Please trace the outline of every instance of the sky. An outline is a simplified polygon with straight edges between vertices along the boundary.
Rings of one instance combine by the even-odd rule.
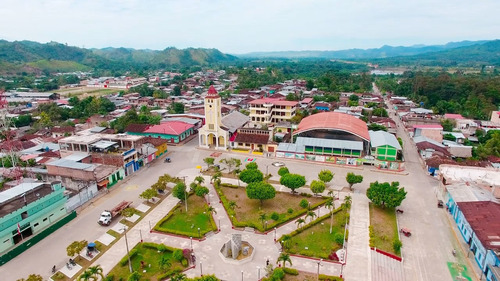
[[[500,0],[288,0],[71,0],[0,0],[0,39],[11,41],[20,40],[30,40],[44,43],[54,41],[74,46],[89,48],[120,47],[161,50],[167,47],[185,48],[190,47],[216,48],[226,53],[237,54],[260,51],[338,50],[353,48],[376,48],[386,45],[399,46],[444,44],[453,41],[498,39],[500,30]]]

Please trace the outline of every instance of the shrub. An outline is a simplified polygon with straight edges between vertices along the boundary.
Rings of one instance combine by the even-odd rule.
[[[288,214],[291,214],[295,211],[291,208],[289,208],[287,211]]]
[[[343,281],[343,278],[335,276],[332,276],[321,274],[320,273],[318,279],[322,281]]]
[[[109,275],[107,276],[102,280],[105,281],[114,281],[114,276],[113,275]]]
[[[181,260],[181,264],[185,267],[189,266],[188,265],[188,263],[187,259],[184,258]]]
[[[287,267],[285,268],[283,268],[283,270],[286,274],[293,275],[295,276],[299,274],[298,270],[296,269],[291,268]]]
[[[303,208],[307,208],[309,205],[309,204],[308,200],[304,199],[303,199],[299,202],[299,206]]]
[[[178,249],[176,249],[173,253],[172,255],[175,260],[181,262],[184,258],[184,256],[182,250]]]
[[[393,248],[396,253],[400,253],[401,248],[402,246],[402,242],[398,239],[396,238],[393,242]]]
[[[312,195],[308,193],[303,192],[299,194],[302,196],[305,197],[312,197]]]
[[[276,268],[273,273],[272,275],[272,279],[275,280],[282,280],[284,278],[285,274],[285,273],[282,268]]]
[[[328,257],[329,259],[335,261],[339,261],[338,255],[337,255],[335,251],[332,251],[330,255]]]
[[[130,259],[132,260],[133,257],[138,253],[138,249],[136,248],[132,249],[129,253]],[[123,266],[127,265],[128,261],[128,256],[123,257],[120,261],[120,265]]]
[[[164,245],[164,244],[160,244],[157,246],[157,250],[161,252],[163,252],[167,251],[167,246]]]
[[[279,220],[279,218],[280,218],[278,213],[277,212],[273,212],[270,217],[272,219],[275,221]]]
[[[334,237],[334,241],[338,244],[341,245],[343,244],[343,240],[344,238],[342,233],[335,233]]]

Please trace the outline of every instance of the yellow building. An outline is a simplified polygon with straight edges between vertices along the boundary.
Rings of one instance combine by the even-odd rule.
[[[222,150],[226,150],[229,144],[229,134],[228,130],[224,127],[222,123],[221,106],[221,99],[214,87],[210,85],[210,87],[204,101],[205,119],[205,123],[199,131],[199,146],[205,148],[213,148]]]
[[[263,98],[249,102],[250,115],[250,121],[255,124],[266,125],[272,124],[284,121],[290,121],[291,118],[294,117],[298,109],[298,101],[289,101],[272,98]]]

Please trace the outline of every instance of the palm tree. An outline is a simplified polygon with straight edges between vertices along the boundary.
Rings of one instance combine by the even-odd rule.
[[[160,260],[159,261],[159,265],[160,269],[164,270],[171,267],[171,263],[170,259],[166,256],[162,256]]]
[[[304,224],[305,224],[306,221],[304,219],[300,218],[296,220],[297,226],[299,229],[301,225]]]
[[[228,205],[230,209],[234,210],[237,206],[238,207],[236,202],[234,201],[229,201]]]
[[[313,211],[308,211],[305,217],[308,218],[306,217],[311,217],[311,218],[310,222],[311,221],[317,216],[315,212]]]
[[[216,209],[212,206],[207,206],[206,211],[212,214],[217,214]]]
[[[325,203],[325,207],[327,207],[330,211],[331,216],[330,221],[330,234],[332,233],[333,219],[333,214],[334,204],[333,200],[329,200]]]
[[[86,270],[78,277],[78,281],[96,281],[95,276],[94,278],[88,269]]]
[[[96,265],[96,266],[89,267],[87,270],[91,273],[91,275],[96,277],[96,279],[94,280],[100,280],[97,277],[100,277],[100,279],[104,279],[103,272],[103,270],[101,266],[100,265]]]
[[[350,196],[346,196],[344,199],[344,205],[346,209],[349,209],[351,207],[352,201],[352,197]]]
[[[291,235],[285,234],[287,235],[283,235],[281,239],[281,242],[283,249],[281,250],[286,251],[289,247],[289,245],[291,241]]]
[[[195,177],[194,181],[198,183],[198,185],[200,185],[205,181],[204,177],[200,176],[196,176],[198,177]]]
[[[282,261],[283,263],[283,268],[285,268],[286,264],[287,261],[291,266],[292,264],[292,262],[289,254],[284,252],[282,252],[278,258],[278,262]]]
[[[261,220],[262,224],[264,227],[265,229],[266,225],[265,227],[265,222],[267,218],[267,215],[265,213],[261,213],[259,217],[259,220]]]
[[[212,174],[211,181],[212,182],[219,180],[222,176],[222,173],[220,172],[216,172],[216,174],[215,172],[213,176]]]
[[[171,277],[170,281],[182,281],[186,280],[186,275],[183,273],[177,273],[177,274],[172,277]]]
[[[333,199],[334,197],[334,191],[333,190],[329,190],[327,194],[329,196]]]

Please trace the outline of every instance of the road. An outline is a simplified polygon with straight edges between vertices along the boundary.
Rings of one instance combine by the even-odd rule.
[[[320,169],[330,169],[336,174],[330,186],[337,189],[347,186],[345,178],[348,171],[364,175],[364,182],[354,186],[355,192],[362,196],[372,181],[399,181],[409,194],[401,207],[406,212],[398,216],[400,225],[411,229],[413,234],[410,238],[403,237],[403,251],[406,280],[451,280],[446,264],[447,261],[453,261],[452,251],[452,235],[443,210],[437,209],[435,192],[438,182],[425,173],[416,149],[400,125],[397,132],[404,142],[404,153],[408,175],[384,173],[367,166],[354,169],[345,167],[291,160],[258,157],[257,161],[262,171],[267,171],[275,176],[271,179],[276,179],[278,167],[271,165],[275,161],[285,162],[291,173],[298,173],[306,176],[308,183],[317,178]],[[203,164],[203,158],[208,157],[213,151],[197,149],[197,138],[181,147],[169,147],[169,155],[173,163],[163,163],[161,160],[142,170],[113,187],[112,191],[81,211],[74,220],[11,261],[0,268],[1,280],[16,280],[34,272],[48,278],[52,266],[62,267],[68,259],[65,249],[72,241],[85,239],[92,242],[107,231],[110,227],[101,227],[96,222],[101,211],[109,208],[124,200],[134,200],[133,207],[143,201],[137,196],[154,183],[160,175],[167,173],[173,176],[184,176],[179,172]],[[228,157],[232,157],[244,160],[248,155],[224,152],[217,160]],[[362,271],[370,266],[349,259],[348,254],[347,263],[351,262]],[[357,280],[350,277],[346,270],[346,280]]]

